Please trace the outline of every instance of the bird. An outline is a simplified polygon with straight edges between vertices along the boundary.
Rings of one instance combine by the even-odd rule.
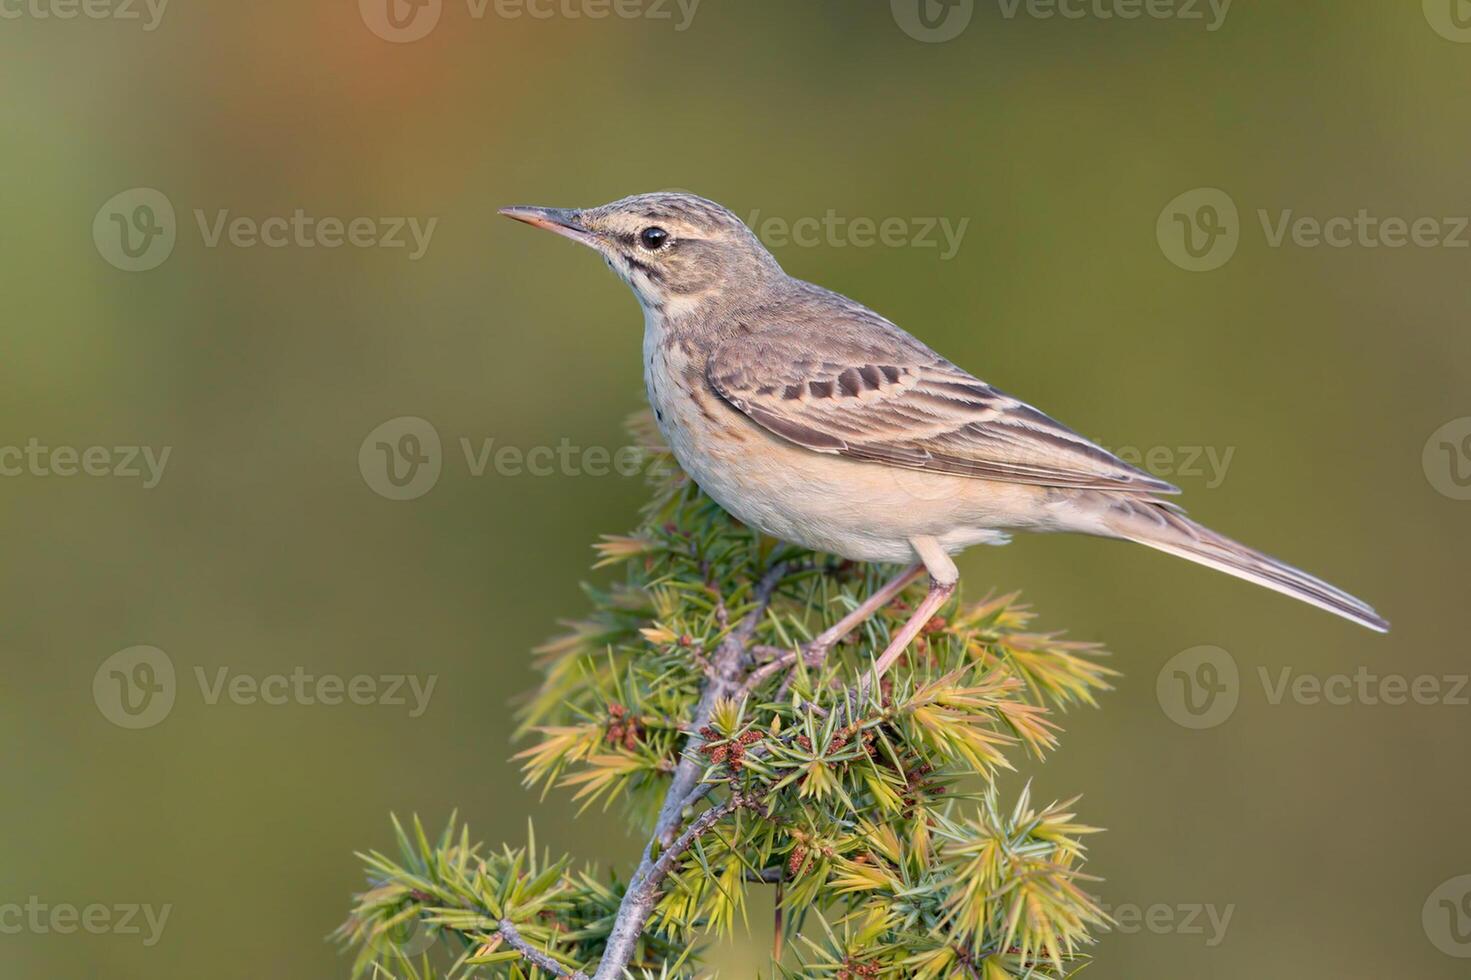
[[[1307,573],[1193,522],[1170,497],[1180,489],[1132,465],[1033,407],[981,380],[860,302],[788,275],[752,230],[732,210],[684,191],[639,194],[591,208],[505,207],[500,214],[590,246],[633,291],[644,313],[643,374],[654,417],[677,462],[706,494],[742,523],[783,541],[858,562],[907,565],[907,569],[812,642],[821,653],[926,573],[928,592],[873,664],[879,679],[953,594],[960,578],[952,556],[976,544],[1005,545],[1014,532],[1072,532],[1135,542],[1283,593],[1381,633],[1390,625],[1367,603]]]

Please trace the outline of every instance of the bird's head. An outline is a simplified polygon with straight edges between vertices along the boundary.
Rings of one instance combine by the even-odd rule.
[[[675,311],[695,306],[733,286],[744,292],[781,273],[779,265],[751,230],[733,212],[709,200],[683,192],[662,192],[632,196],[594,208],[572,209],[520,206],[503,208],[499,213],[578,241],[598,251],[613,270],[630,285],[646,310]]]

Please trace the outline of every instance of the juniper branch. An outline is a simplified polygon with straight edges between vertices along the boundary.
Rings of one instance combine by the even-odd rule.
[[[706,810],[695,819],[656,860],[642,865],[626,893],[611,934],[606,951],[593,980],[617,980],[621,978],[658,899],[660,887],[686,851],[705,833],[726,816],[751,802],[737,792],[721,803]]]
[[[763,683],[782,670],[794,668],[799,657],[810,667],[820,666],[824,662],[829,651],[849,634],[871,618],[877,611],[890,603],[924,571],[923,566],[917,563],[910,566],[899,576],[887,583],[830,628],[797,650],[785,651],[762,647],[757,650],[773,653],[773,659],[751,673],[743,685],[741,693],[746,696],[758,689]]]
[[[689,978],[700,935],[732,931],[752,888],[775,883],[784,919],[803,923],[775,958],[774,976],[806,979],[984,977],[988,980],[1056,980],[1071,973],[1106,916],[1082,889],[1085,828],[1062,803],[1036,809],[1025,791],[1014,807],[1002,807],[992,777],[1020,746],[1041,757],[1057,740],[1050,709],[1092,703],[1112,673],[1092,659],[1095,648],[1027,630],[1032,614],[1007,595],[949,608],[933,620],[879,687],[873,684],[870,643],[838,644],[871,617],[860,635],[877,641],[901,627],[906,610],[894,601],[920,599],[913,570],[877,589],[863,568],[776,544],[739,526],[678,474],[661,476],[640,528],[597,545],[603,564],[624,564],[625,580],[589,590],[594,612],[539,650],[544,681],[522,716],[536,743],[520,753],[528,784],[568,787],[583,805],[622,799],[649,836],[628,884],[527,847],[483,851],[456,820],[432,843],[418,822],[396,831],[402,859],[365,854],[369,882],[339,936],[358,948],[355,976],[373,967],[412,980],[451,980],[470,970],[501,980],[625,980],[631,973]],[[442,974],[427,959],[410,964],[404,943],[421,928],[445,940]],[[976,776],[986,783],[980,794],[952,792]]]
[[[624,896],[607,947],[594,980],[615,980],[623,975],[654,906],[658,884],[668,872],[654,877],[659,864],[669,858],[676,846],[675,837],[686,809],[704,795],[696,790],[705,766],[696,753],[702,740],[700,730],[708,726],[715,704],[739,690],[750,654],[748,646],[788,568],[780,562],[765,573],[753,592],[754,607],[721,641],[712,660],[713,672],[709,674],[693,717],[687,743],[668,790],[651,839]],[[691,830],[709,817],[708,827],[723,815],[720,806],[707,811],[691,826]],[[655,844],[666,848],[657,863],[653,858]]]
[[[521,954],[523,958],[537,967],[557,977],[573,980],[590,980],[584,972],[570,970],[550,955],[530,944],[523,938],[513,923],[506,919],[501,919],[498,924],[500,934],[504,939],[507,945]]]

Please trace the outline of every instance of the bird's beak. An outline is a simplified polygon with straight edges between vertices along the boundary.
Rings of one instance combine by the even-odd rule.
[[[595,246],[598,242],[597,236],[578,221],[580,213],[574,210],[529,206],[513,206],[499,209],[500,214],[536,227],[545,229],[587,245]]]

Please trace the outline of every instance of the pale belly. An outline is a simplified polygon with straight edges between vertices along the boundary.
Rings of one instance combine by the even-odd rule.
[[[1009,539],[1005,529],[1030,526],[1026,515],[1039,507],[1041,492],[1036,488],[891,467],[808,450],[776,437],[722,400],[697,374],[685,373],[681,379],[666,355],[656,350],[646,353],[646,382],[659,427],[680,465],[707,494],[740,521],[782,540],[855,560],[901,563],[915,561],[912,537],[932,536],[951,554],[978,543],[1003,544]]]

